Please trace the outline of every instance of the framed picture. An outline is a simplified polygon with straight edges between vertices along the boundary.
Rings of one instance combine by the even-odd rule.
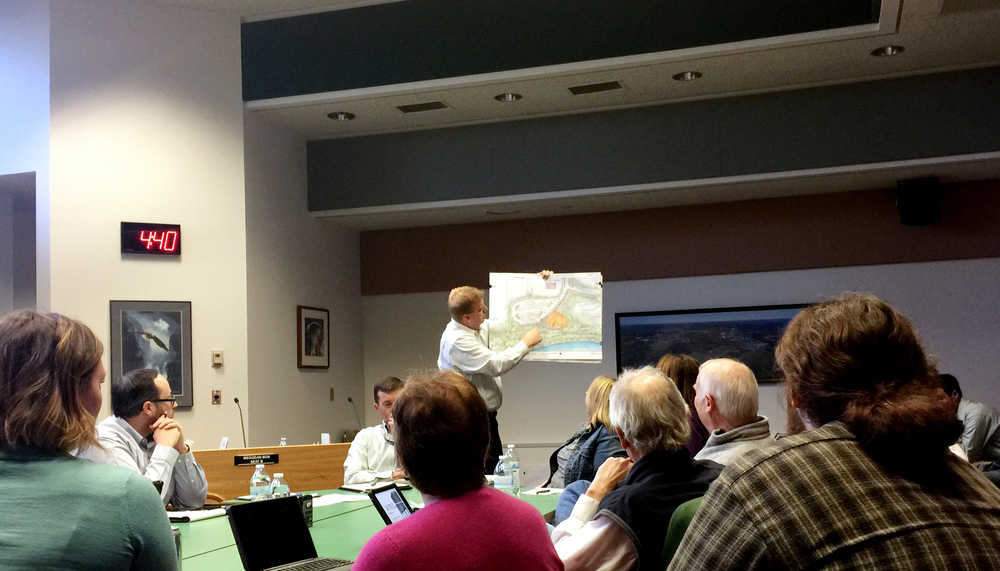
[[[110,305],[111,347],[111,378],[117,378],[134,369],[148,368],[158,370],[168,381],[179,406],[188,407],[193,406],[192,381],[191,301],[129,301],[111,300]]]
[[[329,311],[325,309],[299,305],[297,309],[297,320],[296,324],[297,338],[297,367],[302,368],[328,368],[330,363],[329,354]]]
[[[687,354],[702,362],[708,359],[726,357],[741,361],[752,369],[759,382],[777,382],[781,380],[775,364],[774,350],[788,323],[807,304],[789,304],[783,305],[679,310],[649,312],[615,313],[618,370],[653,365],[665,354]]]

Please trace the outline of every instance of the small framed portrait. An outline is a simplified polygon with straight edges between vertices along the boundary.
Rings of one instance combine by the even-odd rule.
[[[116,379],[135,369],[156,369],[166,378],[179,407],[193,407],[191,301],[143,301],[111,300],[110,304],[111,358],[110,378]]]
[[[302,368],[328,368],[330,363],[329,354],[329,311],[325,309],[299,305],[297,309],[297,367]]]

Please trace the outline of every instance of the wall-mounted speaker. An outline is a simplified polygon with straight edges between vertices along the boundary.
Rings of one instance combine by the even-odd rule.
[[[896,205],[901,224],[912,226],[930,225],[940,220],[941,216],[941,200],[942,192],[938,177],[930,176],[897,181],[896,200]]]

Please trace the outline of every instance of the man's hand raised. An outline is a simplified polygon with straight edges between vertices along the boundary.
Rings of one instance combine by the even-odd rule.
[[[527,332],[522,339],[522,340],[529,348],[534,346],[541,342],[542,338],[540,332],[537,328],[533,328],[533,329]]]

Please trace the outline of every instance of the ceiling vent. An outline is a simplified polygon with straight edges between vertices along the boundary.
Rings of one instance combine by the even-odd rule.
[[[447,105],[439,101],[434,101],[430,102],[397,106],[397,108],[404,113],[415,113],[447,108]]]
[[[580,95],[622,89],[622,85],[617,81],[610,81],[608,82],[597,83],[568,87],[569,91],[575,95]]]

